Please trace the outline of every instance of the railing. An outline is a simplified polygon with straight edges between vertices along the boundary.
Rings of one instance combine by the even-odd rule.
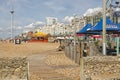
[[[75,44],[70,43],[65,45],[65,55],[76,63],[80,65],[81,56],[83,56],[83,65],[82,67],[83,73],[82,72],[83,76],[83,80],[104,80],[102,79],[107,80],[120,80],[120,75],[119,77],[120,71],[120,57],[118,56],[103,56],[103,54],[99,51],[98,47],[93,43],[95,42],[87,42],[87,46],[89,46],[89,48],[88,55],[86,56],[84,56],[83,55],[83,51],[85,46],[84,43],[85,42],[83,42],[76,44],[76,46],[73,45]],[[76,47],[76,53],[74,53],[74,47]],[[109,75],[107,76],[106,76],[103,78],[104,75]]]
[[[103,54],[100,52],[99,53],[98,47],[93,43],[95,42],[86,42],[88,43],[82,42],[80,42],[76,44],[76,45],[75,47],[73,43],[66,43],[65,46],[65,55],[72,60],[76,62],[74,63],[80,64],[80,56],[86,57],[87,56],[99,56]],[[88,53],[84,55],[83,51],[85,46],[86,43],[88,47],[87,52]],[[74,51],[74,47],[76,50],[76,54]],[[83,54],[83,55],[82,56],[82,54]]]

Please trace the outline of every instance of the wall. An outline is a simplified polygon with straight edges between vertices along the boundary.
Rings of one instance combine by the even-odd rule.
[[[96,56],[92,57],[87,57],[83,58],[83,66],[84,64],[83,69],[84,72],[83,73],[84,77],[89,79],[92,80],[104,80],[102,79],[107,80],[120,80],[120,56]]]
[[[0,80],[27,80],[28,78],[28,62],[27,58],[24,58],[19,57],[15,58],[0,58]]]

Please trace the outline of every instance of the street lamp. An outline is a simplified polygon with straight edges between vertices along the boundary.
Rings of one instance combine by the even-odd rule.
[[[103,54],[106,55],[106,0],[103,0]]]
[[[13,39],[13,17],[14,13],[13,6],[13,0],[11,0],[11,11],[10,9],[11,17],[11,39]]]
[[[13,39],[13,18],[14,10],[12,10],[10,11],[11,15],[11,39]]]
[[[74,15],[73,23],[74,29],[74,54],[76,54],[76,33],[77,25],[79,21],[78,17],[76,16],[78,15]]]

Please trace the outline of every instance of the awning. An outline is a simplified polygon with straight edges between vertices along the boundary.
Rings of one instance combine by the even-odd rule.
[[[82,29],[77,32],[77,34],[84,34],[88,31],[93,27],[91,23],[89,23],[85,25]]]
[[[108,18],[106,18],[106,31],[118,31],[119,29],[119,27],[115,24]],[[101,19],[95,26],[90,29],[92,31],[102,31],[103,29],[103,19]]]
[[[42,32],[36,32],[38,33],[33,33],[33,36],[36,37],[44,37],[48,34],[46,34]]]

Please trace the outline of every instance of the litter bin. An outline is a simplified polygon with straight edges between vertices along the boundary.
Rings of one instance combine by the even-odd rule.
[[[21,44],[21,40],[19,39],[15,39],[15,44]]]

